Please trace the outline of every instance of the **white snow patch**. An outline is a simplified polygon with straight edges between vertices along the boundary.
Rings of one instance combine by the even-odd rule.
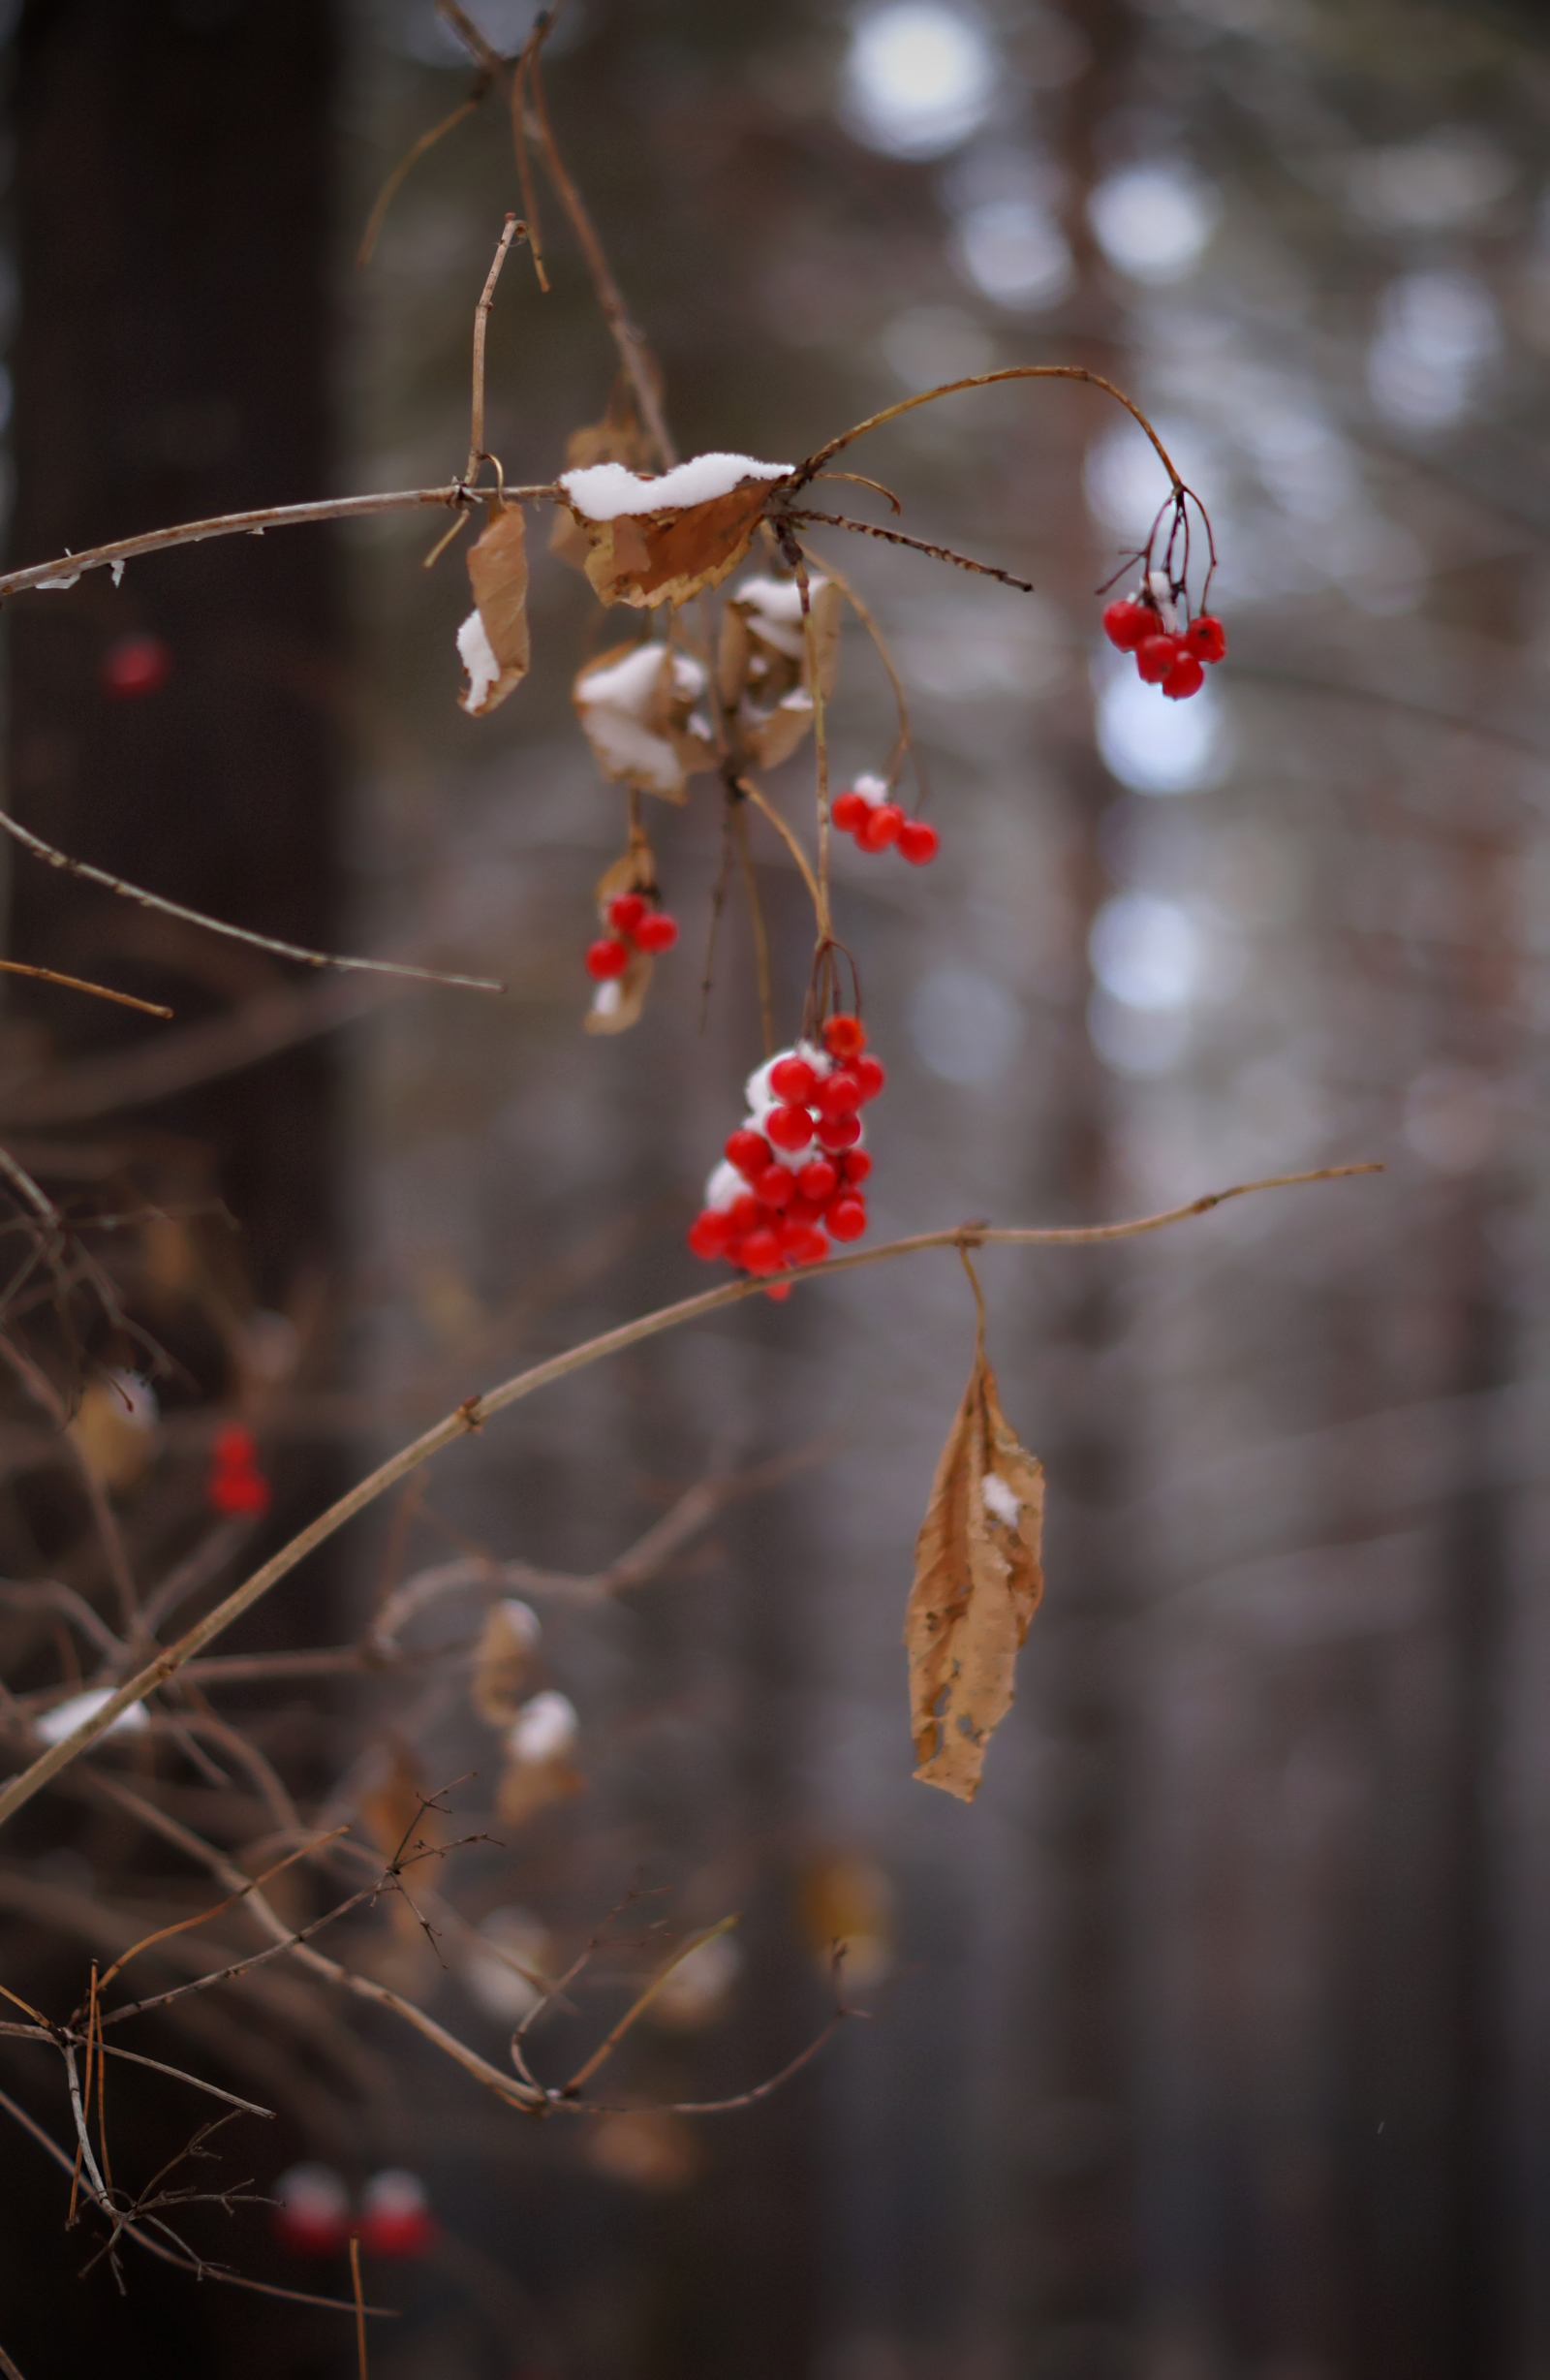
[[[1010,1528],[1015,1528],[1018,1522],[1021,1509],[1020,1500],[998,1475],[991,1473],[984,1476],[981,1483],[981,1495],[984,1506],[994,1517]]]
[[[695,457],[657,477],[645,478],[613,461],[561,473],[558,483],[576,511],[589,519],[601,521],[696,506],[727,495],[749,480],[774,482],[790,474],[793,464],[766,462],[741,454],[715,453]]]
[[[495,655],[480,611],[476,609],[467,617],[457,632],[457,649],[471,682],[461,705],[471,714],[478,714],[483,707],[489,693],[501,675],[500,665]]]
[[[520,1707],[506,1738],[508,1752],[514,1761],[526,1765],[540,1765],[562,1756],[574,1744],[580,1729],[574,1705],[564,1694],[550,1690],[537,1695]]]
[[[78,572],[67,575],[46,579],[35,582],[39,591],[63,590],[73,587],[78,581],[81,574]]]
[[[33,1720],[35,1733],[49,1746],[61,1742],[80,1725],[93,1717],[108,1704],[115,1688],[89,1690],[77,1695]],[[135,1704],[123,1710],[104,1733],[108,1735],[142,1732],[148,1724],[142,1705]]]
[[[600,982],[595,988],[592,1003],[592,1013],[606,1018],[617,1015],[622,1003],[622,985],[617,977]]]
[[[712,1172],[706,1182],[704,1200],[705,1206],[714,1211],[727,1211],[748,1188],[745,1177],[725,1158]]]
[[[870,805],[874,807],[890,799],[889,790],[884,780],[875,774],[865,773],[853,779],[852,790]]]

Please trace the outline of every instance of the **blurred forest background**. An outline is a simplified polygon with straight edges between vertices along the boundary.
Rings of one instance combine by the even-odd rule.
[[[698,1479],[752,1484],[659,1579],[599,1606],[544,1608],[543,1677],[579,1712],[584,1793],[462,1855],[457,1904],[471,1923],[531,1928],[562,1964],[636,1882],[676,1928],[744,1912],[736,1959],[672,2023],[640,2027],[622,2082],[641,2103],[732,2092],[773,2072],[822,2024],[829,1937],[877,2014],[763,2106],[701,2121],[534,2126],[367,2019],[340,2043],[285,2049],[284,2011],[249,2007],[199,2043],[208,2067],[282,2111],[241,2129],[225,2170],[410,2165],[426,2178],[440,2243],[374,2276],[376,2380],[1545,2380],[1550,2373],[1550,59],[1542,16],[1420,0],[568,0],[546,54],[565,151],[665,373],[679,450],[796,457],[875,407],[1004,361],[1080,361],[1152,412],[1212,511],[1229,661],[1195,702],[1162,703],[1111,655],[1095,595],[1165,493],[1140,434],[1089,391],[969,392],[913,415],[861,454],[906,499],[908,528],[1035,579],[1026,596],[821,531],[891,637],[912,693],[944,855],[930,871],[837,861],[841,927],[890,1075],[875,1112],[875,1237],[985,1217],[1082,1223],[1162,1206],[1248,1175],[1380,1158],[1367,1180],[1250,1202],[1132,1248],[985,1253],[1003,1399],[1049,1472],[1048,1593],[971,1809],[912,1783],[899,1635],[924,1486],[961,1392],[973,1312],[944,1254],[762,1300],[589,1372],[458,1449],[413,1516],[387,1506],[290,1581],[223,1650],[345,1641],[412,1560],[488,1552],[581,1577],[601,1570]],[[621,799],[596,778],[568,688],[614,637],[576,573],[537,560],[532,679],[490,721],[458,711],[453,632],[468,606],[461,548],[420,569],[435,524],[410,517],[188,548],[6,614],[11,806],[40,834],[264,931],[493,975],[512,996],[297,980],[16,858],[11,955],[169,999],[170,1027],[28,987],[9,994],[0,1039],[5,1144],[78,1214],[154,1203],[191,1219],[110,1249],[131,1309],[186,1368],[164,1386],[157,1457],[123,1526],[151,1560],[186,1527],[218,1403],[256,1415],[279,1488],[273,1540],[469,1390],[704,1282],[682,1243],[760,1048],[747,921],[733,909],[702,1029],[698,979],[718,858],[713,779],[652,838],[683,937],[640,1028],[582,1039],[592,884],[619,844]],[[374,193],[412,141],[466,96],[468,58],[426,0],[26,0],[8,33],[6,310],[14,565],[166,521],[334,491],[436,485],[461,467],[471,317],[503,215],[522,205],[499,98],[472,113],[405,181],[362,271],[353,262]],[[61,2183],[7,2134],[0,2337],[28,2379],[125,2375],[285,2379],[354,2369],[346,2320],[197,2286],[136,2258],[81,2284]],[[70,2004],[104,1895],[150,1913],[210,1897],[208,1880],[87,1796],[44,1798],[0,1852],[8,1978]],[[431,1783],[490,1766],[458,1696],[327,1679],[209,1694],[241,1717],[309,1814],[331,1824],[411,1759]],[[580,260],[547,204],[548,297],[509,263],[490,330],[488,441],[512,481],[545,481],[603,411],[613,361]],[[5,1426],[8,1576],[67,1576],[58,1487],[21,1394]],[[371,1955],[497,2060],[511,2020],[472,1956],[387,1932]],[[214,1736],[163,1755],[163,1804],[239,1847],[274,1827]],[[852,625],[832,721],[842,773],[878,767],[893,734],[876,657]],[[801,887],[774,836],[755,837],[787,1038],[795,1028],[808,936]],[[270,2242],[253,2210],[208,2232],[245,2271],[339,2294]],[[36,1613],[0,1612],[7,1680],[59,1675]],[[171,656],[165,687],[115,700],[107,657],[153,634]],[[27,2050],[1,2044],[7,2087],[61,2129]],[[470,0],[504,49],[525,35],[526,0]]]

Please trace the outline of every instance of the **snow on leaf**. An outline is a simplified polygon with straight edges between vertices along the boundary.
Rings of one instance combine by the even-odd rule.
[[[760,577],[745,580],[728,601],[723,615],[718,664],[719,688],[726,710],[735,719],[737,734],[750,767],[770,769],[793,752],[814,724],[814,708],[807,642],[798,582]],[[809,597],[822,694],[826,702],[833,691],[837,668],[841,604],[839,588],[817,574],[809,580]]]
[[[540,1621],[527,1604],[515,1599],[506,1599],[490,1608],[475,1655],[469,1697],[478,1715],[491,1725],[510,1726],[516,1714],[522,1690],[527,1683],[540,1632]]]
[[[584,670],[576,680],[572,695],[583,728],[604,776],[679,802],[686,799],[686,776],[714,767],[716,756],[706,722],[695,712],[707,683],[700,664],[662,643],[614,646]]]
[[[917,1778],[971,1801],[977,1791],[989,1739],[1013,1701],[1013,1664],[1042,1592],[1040,1554],[1043,1489],[1042,1466],[1020,1444],[1002,1413],[994,1375],[985,1359],[981,1327],[968,1388],[941,1456],[916,1545],[916,1568],[904,1623]]]
[[[656,478],[645,478],[613,461],[563,473],[559,483],[590,546],[585,574],[604,602],[654,608],[666,602],[678,605],[725,579],[746,552],[775,483],[787,478],[792,466],[718,454],[700,456]]]
[[[458,631],[457,647],[471,680],[461,701],[462,707],[472,715],[484,715],[501,704],[528,673],[531,652],[526,609],[528,579],[523,515],[518,505],[493,511],[490,522],[468,554],[468,567],[477,608]]]
[[[617,391],[603,422],[576,429],[566,441],[566,462],[571,471],[606,463],[625,466],[633,473],[643,473],[650,459],[650,443],[636,415],[627,383]],[[548,547],[552,555],[584,572],[592,544],[576,516],[568,507],[555,507]]]

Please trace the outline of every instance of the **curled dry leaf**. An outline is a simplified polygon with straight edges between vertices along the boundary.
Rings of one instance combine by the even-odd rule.
[[[130,1372],[111,1372],[104,1379],[91,1382],[83,1393],[79,1408],[69,1425],[69,1437],[90,1470],[111,1492],[125,1492],[137,1485],[158,1451],[160,1440],[159,1408],[155,1394],[146,1381]]]
[[[585,1778],[563,1754],[538,1761],[512,1760],[504,1769],[497,1784],[496,1810],[500,1821],[509,1826],[519,1825],[539,1810],[558,1801],[575,1796],[584,1790]]]
[[[506,1599],[490,1608],[476,1652],[469,1695],[477,1714],[491,1725],[509,1726],[515,1716],[532,1669],[534,1652],[541,1633],[539,1620],[528,1605],[516,1599]]]
[[[936,1470],[926,1515],[917,1537],[915,1573],[904,1624],[917,1778],[970,1801],[978,1790],[987,1743],[1012,1703],[1014,1663],[1042,1592],[1040,1553],[1044,1480],[1040,1463],[1022,1447],[1001,1412],[994,1374],[985,1359],[981,1322],[970,1382]]]
[[[699,705],[707,688],[706,673],[698,662],[666,645],[651,642],[615,646],[582,671],[573,688],[573,699],[585,734],[604,776],[671,800],[684,801],[687,775],[715,767],[716,755],[710,720]]]
[[[531,652],[526,608],[528,579],[523,515],[519,504],[501,508],[491,505],[489,524],[467,555],[476,607],[458,633],[458,649],[470,680],[460,705],[472,715],[483,716],[500,705],[528,673]]]
[[[590,548],[584,570],[602,601],[654,609],[664,603],[678,605],[721,582],[745,555],[776,483],[790,477],[790,465],[762,463],[747,456],[715,454],[697,457],[654,481],[608,463],[564,473],[559,483]]]
[[[719,692],[750,767],[769,769],[790,755],[813,726],[814,706],[808,645],[798,582],[760,577],[745,580],[724,610],[718,662]],[[832,693],[837,670],[841,605],[840,588],[820,575],[809,579],[809,599],[821,691],[826,702]]]

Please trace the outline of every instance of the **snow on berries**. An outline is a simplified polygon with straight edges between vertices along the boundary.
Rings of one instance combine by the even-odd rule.
[[[1191,620],[1186,613],[1187,597],[1182,587],[1170,587],[1163,572],[1149,573],[1139,595],[1110,602],[1101,615],[1104,632],[1115,648],[1132,655],[1143,682],[1159,685],[1167,698],[1179,701],[1196,693],[1204,681],[1204,668],[1224,658],[1227,639],[1221,620],[1204,611]]]
[[[940,840],[936,830],[925,821],[911,817],[894,801],[884,781],[875,775],[862,775],[833,799],[830,815],[836,829],[852,834],[860,850],[873,855],[892,847],[912,865],[928,865],[937,856]]]
[[[865,1030],[855,1017],[833,1016],[823,1025],[821,1043],[800,1042],[759,1068],[747,1082],[748,1118],[726,1142],[723,1161],[708,1177],[704,1206],[687,1235],[692,1251],[705,1261],[725,1259],[753,1277],[769,1277],[769,1295],[784,1298],[790,1286],[773,1277],[793,1267],[820,1262],[830,1254],[830,1239],[846,1243],[862,1236],[868,1221],[863,1186],[872,1168],[859,1111],[884,1088],[885,1070],[867,1049]]]

